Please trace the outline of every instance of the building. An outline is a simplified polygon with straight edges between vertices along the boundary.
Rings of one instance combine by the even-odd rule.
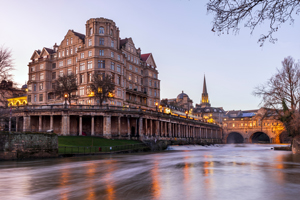
[[[193,107],[193,102],[189,97],[187,94],[182,91],[183,92],[179,94],[178,93],[177,98],[167,99],[167,98],[162,100],[163,107],[164,106],[166,105],[174,107],[174,109],[179,110],[184,112],[187,111],[191,110]]]
[[[193,110],[193,115],[200,117],[207,122],[212,123],[216,123],[221,124],[224,113],[224,111],[222,107],[211,107],[207,90],[206,81],[205,77],[204,75],[203,89],[202,96],[200,104],[196,104],[196,106]]]
[[[104,104],[120,106],[131,106],[138,107],[155,108],[155,103],[160,101],[160,81],[158,78],[158,71],[152,53],[142,54],[140,48],[136,48],[132,38],[121,39],[119,30],[114,21],[104,18],[91,18],[86,23],[86,34],[81,34],[73,30],[69,30],[59,45],[55,44],[52,49],[45,47],[41,50],[34,51],[29,64],[28,101],[28,105],[49,104],[62,104],[64,100],[56,98],[54,91],[54,82],[56,78],[63,75],[72,73],[76,75],[79,90],[75,93],[77,98],[71,104],[89,104],[94,105],[99,104],[93,98],[89,89],[89,84],[92,80],[93,74],[98,74],[103,75],[107,74],[112,76],[115,86],[114,97]]]
[[[14,86],[12,81],[8,81],[2,80],[0,84],[0,107],[15,106],[27,105],[27,98],[26,94],[27,90],[27,86],[26,84],[21,87],[23,88],[18,88]]]

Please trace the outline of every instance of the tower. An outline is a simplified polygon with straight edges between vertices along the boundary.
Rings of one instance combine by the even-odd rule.
[[[201,102],[200,105],[202,107],[210,107],[211,105],[210,106],[207,90],[206,83],[205,74],[204,76],[203,89]]]

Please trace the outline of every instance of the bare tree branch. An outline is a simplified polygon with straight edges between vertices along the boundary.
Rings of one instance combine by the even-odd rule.
[[[76,96],[75,94],[72,94],[78,90],[78,88],[76,78],[77,77],[73,74],[67,74],[69,75],[65,75],[58,77],[55,81],[55,87],[54,91],[58,98],[62,98],[66,93],[68,96],[68,100],[69,104],[71,104],[71,100],[77,97]]]
[[[240,31],[240,25],[244,20],[245,22],[244,26],[250,29],[252,34],[256,27],[266,21],[269,23],[269,30],[267,34],[262,34],[258,41],[261,47],[267,38],[271,43],[275,43],[277,39],[273,37],[273,33],[277,31],[283,23],[290,22],[291,25],[294,21],[293,14],[300,14],[300,0],[210,0],[207,4],[207,9],[208,13],[213,13],[215,16],[213,22],[213,26],[212,31],[216,32],[220,35],[227,31],[228,34],[231,29],[235,35]]]

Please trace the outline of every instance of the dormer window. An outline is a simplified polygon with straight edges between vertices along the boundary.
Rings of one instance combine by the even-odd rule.
[[[99,34],[104,34],[104,27],[100,27],[99,30]]]

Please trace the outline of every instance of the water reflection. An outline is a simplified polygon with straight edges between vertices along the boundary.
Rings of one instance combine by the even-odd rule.
[[[160,153],[152,153],[82,157],[28,161],[1,162],[0,169],[0,193],[1,199],[88,199],[105,199],[109,200],[120,199],[219,199],[225,200],[240,199],[270,199],[274,200],[289,199],[298,199],[300,192],[300,156],[291,154],[290,152],[276,151],[271,150],[270,145],[253,145],[241,147],[227,145],[223,147],[210,147],[188,146],[173,147],[174,150]]]

